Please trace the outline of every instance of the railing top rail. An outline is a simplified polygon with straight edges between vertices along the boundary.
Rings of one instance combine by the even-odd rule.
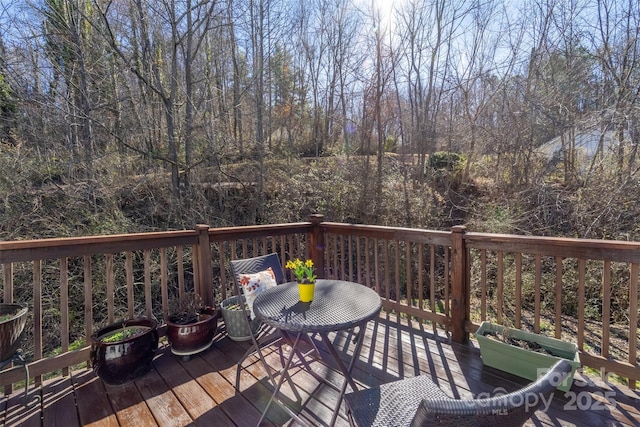
[[[124,234],[98,236],[86,236],[0,242],[0,264],[8,263],[89,255],[158,248],[182,245],[196,244],[198,240],[198,230],[179,230],[175,231]],[[299,223],[233,227],[209,228],[210,241],[219,241],[231,238],[249,238],[311,232],[313,226],[309,221]]]
[[[555,237],[529,236],[468,232],[463,235],[467,248],[492,250],[506,252],[516,252],[528,254],[548,256],[558,256],[566,258],[605,260],[620,262],[640,263],[640,243],[623,241]]]
[[[232,238],[240,238],[245,239],[266,236],[271,236],[310,232],[312,229],[312,224],[309,222],[300,222],[298,223],[291,223],[264,225],[231,227],[213,228],[209,228],[209,237],[211,241],[221,241],[228,240]]]
[[[91,255],[105,253],[116,253],[126,251],[150,249],[197,243],[197,232],[193,230],[140,233],[78,237],[72,237],[0,242],[0,264],[4,263],[30,261],[44,259]]]
[[[451,242],[451,232],[447,231],[441,231],[395,227],[355,224],[349,224],[329,222],[321,222],[322,231],[336,234],[353,235],[389,240],[404,240],[424,243],[437,244],[445,246],[449,246]]]
[[[0,242],[0,263],[27,261],[40,259],[90,255],[101,253],[115,253],[130,250],[139,250],[197,243],[198,233],[193,230],[174,231],[44,239]],[[462,235],[468,248],[571,258],[604,259],[620,262],[640,263],[640,242],[635,242],[572,238],[549,237],[467,232]],[[351,235],[391,240],[405,240],[444,245],[450,245],[451,232],[409,228],[327,222],[320,222],[323,231],[336,234]],[[311,222],[290,223],[235,227],[208,228],[211,241],[221,241],[233,238],[248,238],[310,232],[313,226]]]

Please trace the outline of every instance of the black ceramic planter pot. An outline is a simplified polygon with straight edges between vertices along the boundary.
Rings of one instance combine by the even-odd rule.
[[[115,323],[104,327],[95,332],[91,337],[91,357],[94,371],[104,382],[110,385],[121,385],[132,381],[144,375],[150,370],[152,361],[158,346],[159,336],[157,330],[157,321],[149,319],[131,319],[119,323]],[[127,328],[142,328],[140,332],[130,337],[111,342],[105,342],[104,338]]]
[[[210,347],[217,329],[217,325],[219,312],[212,308],[206,308],[200,314],[198,319],[192,323],[184,324],[176,323],[176,319],[170,317],[167,321],[167,337],[171,346],[171,353],[182,356],[189,356],[204,351]]]

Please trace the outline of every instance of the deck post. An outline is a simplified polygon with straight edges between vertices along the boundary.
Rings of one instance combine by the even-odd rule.
[[[204,303],[208,306],[213,307],[215,302],[214,300],[212,266],[212,256],[209,235],[209,226],[204,224],[198,224],[195,229],[198,235],[198,243],[193,247],[194,257],[194,271],[197,275],[197,280],[194,286],[197,292],[203,299]]]
[[[455,226],[451,228],[452,234],[451,239],[451,327],[452,341],[460,343],[466,342],[469,338],[469,334],[465,329],[466,322],[470,316],[467,271],[467,252],[463,238],[466,227],[462,226]]]
[[[324,241],[324,233],[321,225],[324,219],[324,215],[320,214],[312,214],[309,219],[312,224],[312,232],[310,233],[309,252],[310,257],[314,264],[318,277],[322,279],[326,277],[324,261],[325,256],[324,255],[325,248]]]

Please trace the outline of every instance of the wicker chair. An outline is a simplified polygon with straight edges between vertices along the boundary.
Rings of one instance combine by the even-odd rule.
[[[556,386],[562,382],[571,371],[572,367],[566,360],[560,360],[547,373],[534,382],[523,388],[511,393],[485,399],[460,400],[450,398],[426,376],[419,376],[389,383],[373,388],[347,394],[345,398],[347,405],[347,415],[352,426],[366,427],[375,426],[385,427],[442,425],[459,426],[522,426],[543,403],[543,397],[546,402],[554,391]]]

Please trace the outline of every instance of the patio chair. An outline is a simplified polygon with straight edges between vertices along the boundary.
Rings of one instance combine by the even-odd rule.
[[[565,360],[559,360],[546,374],[527,386],[511,393],[484,399],[451,399],[434,383],[426,375],[396,381],[373,388],[350,393],[345,396],[349,421],[352,426],[365,427],[382,426],[386,427],[444,425],[460,427],[465,426],[522,426],[544,402],[549,399],[558,384],[562,383],[573,367]]]
[[[265,346],[275,344],[282,344],[281,336],[278,331],[265,325],[261,325],[256,332],[252,331],[250,319],[250,313],[247,309],[244,304],[240,304],[243,313],[243,317],[246,321],[247,330],[251,331],[251,340],[252,344],[238,362],[236,377],[236,390],[240,391],[240,375],[243,368],[243,362],[251,355],[256,353],[263,365],[274,387],[276,383],[272,368],[267,363],[264,357],[262,350]],[[240,282],[242,276],[254,274],[262,272],[266,270],[271,269],[275,277],[276,284],[282,284],[285,280],[285,275],[277,253],[272,253],[265,255],[251,258],[234,260],[230,261],[231,268],[238,295],[242,296],[244,292]],[[284,366],[284,356],[281,346],[279,347],[281,364]],[[315,352],[319,351],[311,339],[310,341]],[[285,371],[284,375],[289,376]],[[302,354],[297,355],[302,358]],[[297,395],[297,390],[293,390]]]
[[[234,260],[230,261],[231,269],[234,281],[237,290],[238,298],[242,297],[244,293],[240,280],[241,275],[257,273],[271,269],[275,277],[276,284],[280,284],[284,282],[285,275],[277,253],[272,253],[265,255],[251,258]],[[243,363],[252,354],[257,353],[267,372],[271,381],[275,384],[274,378],[261,350],[261,347],[267,345],[276,341],[279,337],[274,335],[275,331],[266,329],[263,325],[254,333],[250,320],[250,314],[244,304],[240,304],[246,324],[247,331],[251,331],[251,338],[252,344],[238,362],[236,380],[236,389],[239,390],[240,375]]]

